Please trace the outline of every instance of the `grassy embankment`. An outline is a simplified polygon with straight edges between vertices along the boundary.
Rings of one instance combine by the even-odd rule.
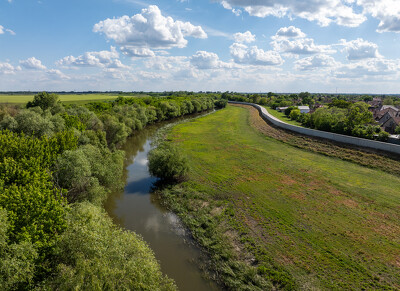
[[[192,230],[194,236],[211,254],[212,264],[218,271],[218,277],[231,289],[261,290],[275,287],[289,289],[371,289],[400,288],[400,180],[398,170],[399,162],[373,154],[313,140],[278,130],[260,122],[260,118],[254,109],[229,106],[226,110],[176,126],[168,136],[188,157],[191,167],[188,181],[164,191],[166,203],[175,211]],[[357,164],[366,164],[369,157],[373,167],[383,168],[386,162],[391,162],[394,166],[390,173]],[[341,156],[355,163],[329,156]]]
[[[104,94],[68,94],[62,95],[62,94],[58,96],[62,102],[67,104],[72,103],[82,104],[90,102],[99,101],[115,100],[118,96],[114,95]],[[33,100],[34,95],[14,95],[0,94],[0,103],[19,104],[24,104],[28,102]]]
[[[300,122],[291,119],[282,112],[280,112],[271,108],[267,106],[264,106],[271,115],[286,123],[302,127],[302,125]]]

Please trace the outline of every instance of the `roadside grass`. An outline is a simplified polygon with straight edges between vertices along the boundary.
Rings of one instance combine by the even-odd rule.
[[[300,122],[291,119],[282,112],[280,112],[271,108],[267,106],[264,106],[271,115],[279,119],[280,120],[289,124],[298,126],[303,127],[303,126]]]
[[[61,102],[69,104],[73,103],[82,104],[90,102],[99,101],[113,100],[119,97],[115,95],[101,94],[60,94],[59,97]],[[0,94],[0,103],[17,104],[24,104],[28,102],[33,100],[34,95],[14,95]]]
[[[230,289],[238,290],[293,289],[400,289],[400,177],[382,171],[295,147],[264,135],[250,125],[249,108],[229,106],[224,110],[174,127],[169,135],[170,140],[175,143],[188,158],[191,166],[188,181],[164,190],[165,203],[175,210],[192,231],[193,235],[209,252],[219,279]]]

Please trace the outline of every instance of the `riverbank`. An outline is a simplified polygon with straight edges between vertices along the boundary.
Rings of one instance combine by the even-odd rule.
[[[188,181],[164,190],[165,203],[177,214],[192,231],[193,235],[208,251],[212,260],[212,265],[218,272],[218,279],[231,289],[263,290],[271,288],[300,289],[318,288],[367,289],[399,288],[400,269],[397,255],[400,249],[400,226],[398,212],[400,197],[398,190],[400,179],[395,168],[390,171],[396,175],[359,165],[367,163],[368,155],[377,155],[373,153],[363,153],[361,159],[358,151],[348,148],[343,150],[346,161],[337,158],[338,150],[324,143],[283,134],[285,141],[269,137],[271,128],[260,128],[256,116],[247,108],[229,106],[224,110],[192,122],[176,126],[168,136],[187,156],[191,165]],[[387,157],[381,157],[379,161],[370,161],[373,167],[382,168],[384,161],[394,161]]]
[[[173,279],[179,291],[214,291],[221,290],[203,271],[201,267],[207,260],[201,249],[193,240],[189,232],[182,224],[179,218],[160,203],[159,197],[151,193],[157,179],[149,174],[147,153],[155,146],[154,141],[159,132],[175,124],[188,121],[210,113],[203,113],[198,115],[193,115],[176,120],[172,120],[148,126],[129,138],[121,149],[125,152],[124,177],[126,184],[124,189],[113,192],[107,200],[104,206],[108,214],[116,225],[126,230],[132,231],[140,236],[149,246],[161,266],[162,273]]]

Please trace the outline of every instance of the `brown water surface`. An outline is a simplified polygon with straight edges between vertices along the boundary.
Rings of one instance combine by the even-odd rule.
[[[204,256],[201,251],[196,245],[187,230],[182,224],[177,216],[161,205],[155,195],[151,193],[151,188],[156,179],[149,174],[147,155],[152,147],[151,142],[157,130],[167,123],[147,127],[129,139],[123,149],[126,153],[126,168],[125,172],[126,184],[124,191],[117,192],[110,196],[106,203],[105,208],[116,224],[140,234],[150,246],[161,265],[162,272],[175,280],[179,290],[185,291],[222,290],[211,280],[205,279],[199,266],[204,260]]]

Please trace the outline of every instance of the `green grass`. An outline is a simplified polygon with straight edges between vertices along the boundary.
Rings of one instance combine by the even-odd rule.
[[[265,136],[249,125],[249,109],[228,106],[228,108],[202,118],[176,126],[168,136],[189,159],[191,165],[189,181],[175,187],[166,194],[166,201],[191,229],[195,237],[210,253],[221,278],[228,287],[235,289],[261,290],[267,288],[266,280],[279,288],[294,289],[400,289],[400,177],[336,158],[329,157],[298,148]]]
[[[302,127],[302,124],[299,122],[295,120],[293,120],[288,117],[282,112],[280,112],[269,107],[265,106],[264,106],[271,115],[286,123]]]
[[[59,95],[60,100],[64,103],[86,103],[95,101],[99,101],[112,100],[116,99],[118,96],[114,95],[102,94],[68,94],[64,95]],[[0,103],[19,104],[24,104],[28,102],[33,100],[34,95],[12,95],[0,94]]]

